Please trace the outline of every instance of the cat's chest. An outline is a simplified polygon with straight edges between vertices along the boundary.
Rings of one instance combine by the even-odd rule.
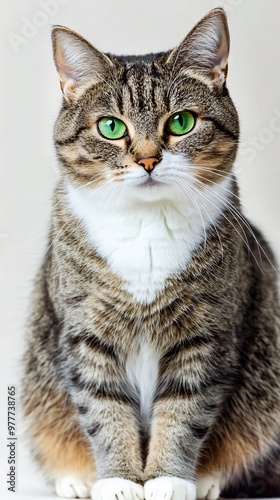
[[[165,280],[174,273],[180,272],[191,258],[192,251],[196,248],[202,237],[203,232],[197,231],[197,226],[195,214],[188,220],[173,208],[167,211],[151,209],[137,213],[138,211],[96,214],[92,211],[87,210],[79,204],[79,210],[86,227],[89,240],[98,252],[108,263],[113,271],[122,278],[126,291],[130,292],[136,301],[143,303],[151,303],[160,291],[164,289]]]
[[[179,271],[190,258],[190,253],[198,240],[195,234],[191,235],[186,229],[186,221],[176,219],[157,213],[148,213],[140,217],[133,217],[125,216],[121,219],[111,220],[110,229],[107,236],[98,231],[92,236],[95,243],[114,271],[123,278],[126,288],[138,302],[150,302],[163,287],[167,277]]]

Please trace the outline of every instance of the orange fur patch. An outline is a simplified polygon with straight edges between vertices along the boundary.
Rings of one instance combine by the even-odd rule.
[[[197,470],[198,476],[213,475],[218,472],[219,472],[228,477],[233,477],[238,473],[245,470],[259,454],[259,448],[257,442],[250,441],[250,437],[243,438],[241,435],[229,435],[222,441],[219,439],[215,440],[210,438],[210,442],[206,443],[205,449],[201,457]]]
[[[64,473],[72,473],[87,480],[91,478],[93,479],[95,474],[95,465],[88,446],[82,436],[74,432],[71,434],[64,434],[60,432],[55,428],[49,428],[37,433],[35,437],[37,450],[36,451],[39,459],[50,473],[55,476]]]
[[[58,390],[55,393],[52,387],[49,391],[45,390],[40,393],[34,392],[25,403],[25,416],[29,429],[28,433],[31,439],[35,456],[46,472],[51,478],[55,478],[63,473],[66,474],[76,474],[82,479],[91,479],[95,474],[95,467],[94,460],[89,445],[83,435],[78,422],[76,412],[67,398]]]

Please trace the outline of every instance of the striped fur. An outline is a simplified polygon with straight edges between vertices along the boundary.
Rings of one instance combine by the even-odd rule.
[[[273,255],[263,237],[241,216],[236,181],[232,173],[239,137],[238,117],[225,84],[230,39],[223,9],[214,9],[202,20],[176,49],[167,53],[123,57],[99,52],[77,34],[63,27],[55,27],[53,32],[54,54],[64,96],[62,108],[55,127],[54,139],[61,170],[61,178],[55,191],[49,245],[36,281],[24,360],[23,407],[34,454],[49,479],[56,481],[58,495],[84,497],[90,493],[95,500],[113,498],[195,499],[196,486],[198,497],[217,498],[222,488],[275,453],[280,430],[279,308]],[[166,128],[167,118],[182,110],[192,110],[197,120],[194,128],[188,135],[172,136]],[[109,141],[98,133],[97,123],[100,116],[113,116],[125,121],[128,133],[123,139]],[[140,158],[155,157],[158,162],[151,174],[139,164]],[[260,244],[266,255],[260,259]]]

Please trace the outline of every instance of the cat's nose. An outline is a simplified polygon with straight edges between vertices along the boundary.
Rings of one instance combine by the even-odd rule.
[[[155,157],[143,157],[139,159],[138,158],[137,163],[145,169],[148,173],[152,172],[156,165],[156,164],[160,162],[160,159]]]

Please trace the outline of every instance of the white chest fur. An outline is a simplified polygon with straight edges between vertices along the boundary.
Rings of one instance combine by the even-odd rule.
[[[121,198],[121,188],[117,187],[112,196],[112,186],[97,189],[98,193],[86,188],[77,188],[70,184],[67,185],[67,198],[72,210],[83,222],[87,231],[89,240],[102,257],[106,259],[112,270],[123,279],[125,289],[130,292],[135,300],[141,303],[151,303],[163,288],[166,278],[181,271],[190,260],[193,252],[205,237],[205,231],[210,224],[214,223],[224,208],[230,181],[226,178],[220,183],[207,188],[196,189],[191,196],[186,195],[180,199],[179,190],[174,192],[174,197],[153,203]]]
[[[158,359],[152,348],[145,342],[139,340],[139,342],[129,356],[126,363],[126,369],[128,380],[131,385],[140,397],[140,405],[142,420],[143,423],[148,425],[152,403],[156,387],[158,375]]]

